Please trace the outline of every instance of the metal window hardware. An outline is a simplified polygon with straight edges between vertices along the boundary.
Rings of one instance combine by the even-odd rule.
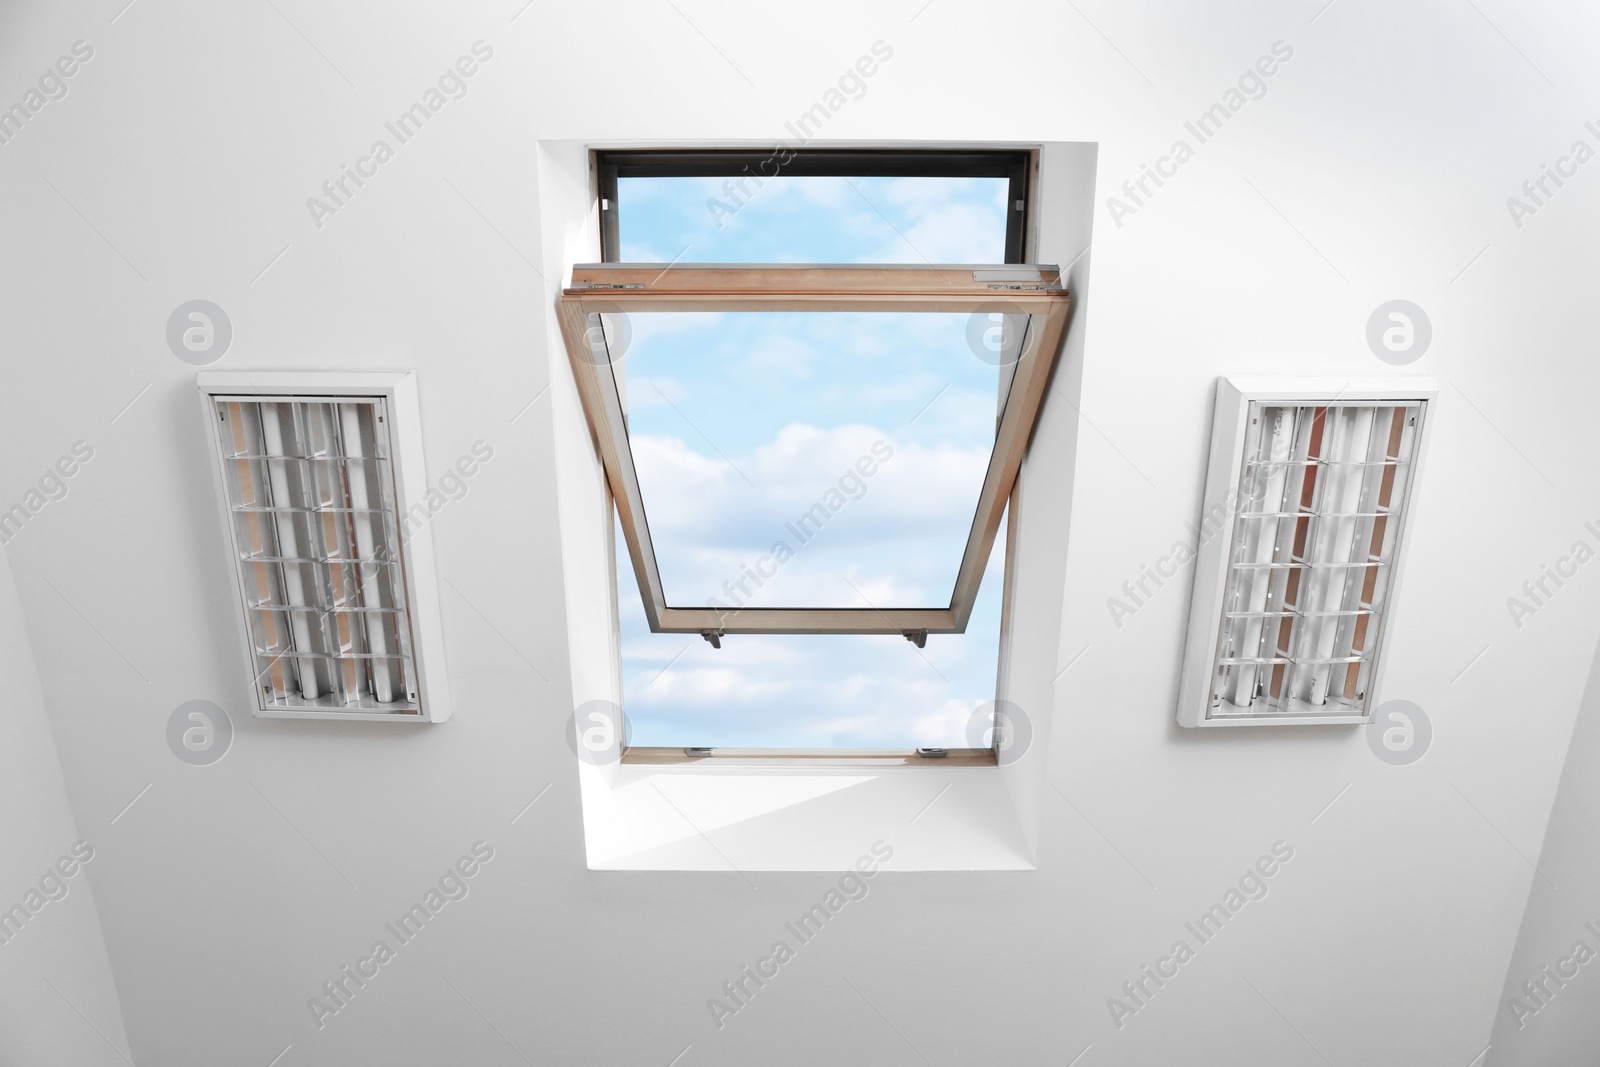
[[[928,630],[924,629],[905,631],[903,635],[907,640],[913,643],[919,648],[925,647],[928,634]]]
[[[721,639],[724,635],[723,631],[707,629],[701,631],[701,636],[714,648],[721,649]]]

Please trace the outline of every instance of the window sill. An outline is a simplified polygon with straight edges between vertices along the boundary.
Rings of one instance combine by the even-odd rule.
[[[775,767],[898,766],[931,768],[950,767],[993,767],[998,765],[996,753],[991,749],[950,749],[945,756],[923,756],[916,750],[820,749],[754,749],[716,748],[692,753],[682,748],[662,747],[629,747],[620,760],[625,765],[724,767]]]
[[[589,868],[600,870],[721,871],[739,875],[763,871],[846,871],[873,841],[884,840],[896,851],[886,871],[1031,870],[1034,866],[1005,772],[987,752],[987,767],[962,760],[870,755],[845,764],[836,753],[823,758],[691,757],[671,748],[677,759],[652,763],[640,756],[607,766],[579,764]]]

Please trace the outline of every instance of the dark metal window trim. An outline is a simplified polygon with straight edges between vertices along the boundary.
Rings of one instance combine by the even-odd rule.
[[[635,150],[597,151],[595,155],[601,211],[602,262],[621,262],[617,179],[624,177],[730,177],[753,176],[866,177],[1004,177],[1009,179],[1005,264],[1026,263],[1033,153],[1026,150],[854,149],[800,149],[777,147],[756,149],[706,150]]]

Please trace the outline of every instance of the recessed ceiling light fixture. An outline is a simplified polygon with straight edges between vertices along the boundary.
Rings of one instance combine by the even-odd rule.
[[[1403,554],[1424,448],[1427,414],[1438,389],[1431,378],[1354,382],[1220,379],[1178,712],[1180,726],[1369,722],[1399,583]]]
[[[411,530],[404,518],[426,493],[415,379],[408,373],[205,372],[196,377],[213,443],[212,452],[238,593],[255,711],[260,716],[399,721],[441,721],[450,715],[429,524]]]

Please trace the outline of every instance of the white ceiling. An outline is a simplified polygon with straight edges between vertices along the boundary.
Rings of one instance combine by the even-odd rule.
[[[289,1],[230,7],[149,0],[71,8],[29,0],[0,12],[1,105],[82,38],[95,54],[0,154],[3,228],[0,509],[81,439],[95,456],[7,547],[76,832],[98,851],[88,873],[131,1056],[139,1064],[299,1064],[564,1063],[1068,1063],[1206,1063],[1466,1064],[1486,1046],[1600,622],[1600,580],[1583,570],[1518,628],[1505,603],[1600,517],[1589,438],[1596,180],[1585,167],[1519,228],[1505,200],[1587,133],[1596,15],[1555,6],[1173,5],[818,5],[762,11],[710,0],[594,6],[476,2],[429,10]],[[589,871],[577,772],[562,735],[575,693],[598,684],[568,624],[596,607],[569,584],[563,533],[585,528],[558,476],[561,383],[527,406],[565,368],[547,320],[559,266],[587,223],[541,195],[560,171],[540,141],[677,143],[777,137],[879,39],[895,56],[826,126],[829,139],[1099,142],[1092,307],[1080,308],[1082,426],[1049,439],[1029,465],[1071,474],[1071,497],[1040,480],[1066,551],[1045,658],[1065,668],[1030,710],[1052,729],[1014,803],[1037,807],[1033,871],[883,874],[720,1030],[706,1005],[838,879],[825,873]],[[1418,302],[1434,322],[1433,348],[1403,373],[1439,376],[1442,394],[1392,642],[1386,693],[1427,709],[1434,748],[1409,768],[1378,762],[1356,729],[1183,732],[1172,723],[1188,587],[1174,580],[1118,628],[1105,605],[1198,516],[1212,385],[1218,374],[1384,375],[1363,338],[1368,314],[1396,296]],[[488,440],[497,456],[434,521],[454,718],[423,728],[251,720],[243,702],[228,577],[190,367],[166,349],[167,315],[194,297],[221,304],[235,331],[221,369],[415,369],[430,470]],[[471,885],[319,1031],[306,1004],[479,839],[496,850]],[[462,100],[450,102],[320,229],[305,204],[478,39],[494,48]],[[1119,1030],[1106,1005],[1278,840],[1295,849],[1269,886]],[[1105,203],[1281,39],[1294,56],[1135,213],[1114,222]],[[88,1016],[121,1035],[91,956],[3,951],[0,975],[20,988],[81,978],[89,1013],[36,1019],[63,1030]],[[210,768],[183,765],[165,747],[167,715],[197,697],[233,713],[233,751]],[[73,841],[6,837],[2,905]],[[123,1062],[91,1037],[79,1062]],[[861,825],[862,849],[892,833]]]

